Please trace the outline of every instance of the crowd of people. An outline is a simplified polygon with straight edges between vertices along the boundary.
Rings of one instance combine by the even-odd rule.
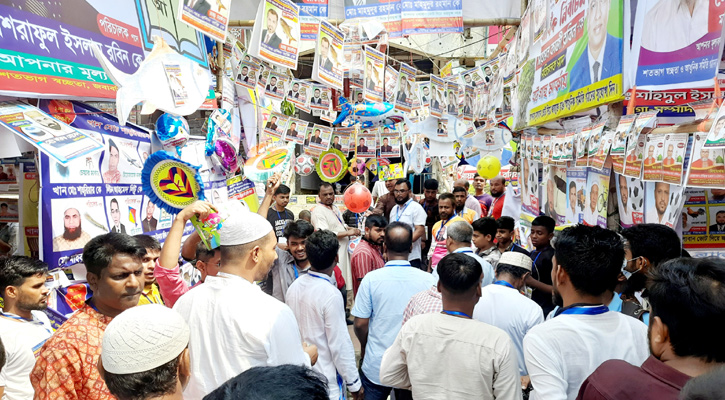
[[[531,252],[523,248],[517,234],[517,220],[501,214],[506,182],[501,176],[490,180],[490,193],[484,193],[485,180],[477,175],[473,182],[476,195],[469,194],[469,181],[455,181],[452,193],[439,193],[438,181],[427,179],[417,200],[407,179],[388,181],[374,208],[350,221],[336,205],[333,186],[320,184],[318,205],[296,218],[287,208],[290,191],[275,174],[267,184],[265,196],[256,214],[233,201],[219,231],[220,247],[209,250],[195,233],[183,240],[184,228],[192,217],[206,218],[216,207],[200,200],[176,215],[163,246],[151,236],[111,232],[91,239],[82,251],[91,298],[54,332],[45,310],[48,306],[47,264],[27,257],[13,256],[0,259],[0,293],[4,301],[0,322],[0,391],[3,399],[108,399],[131,400],[172,399],[367,399],[458,399],[714,399],[725,398],[725,350],[719,337],[725,323],[725,260],[688,257],[675,231],[663,225],[642,224],[616,232],[595,226],[577,225],[558,230],[553,219],[542,214],[530,223]],[[200,282],[190,288],[180,274],[180,262],[191,261],[201,274]],[[356,354],[349,325],[360,344],[360,355]],[[359,240],[351,253],[348,243]]]

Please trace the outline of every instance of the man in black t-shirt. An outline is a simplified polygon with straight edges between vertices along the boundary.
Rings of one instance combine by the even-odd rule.
[[[552,286],[551,273],[553,266],[552,259],[555,253],[555,251],[551,245],[551,240],[554,236],[555,220],[548,216],[539,216],[532,221],[532,226],[530,236],[531,241],[535,249],[530,255],[533,262],[532,274],[526,280],[525,284],[533,289],[532,299],[542,308],[545,318],[555,307],[552,301]]]
[[[266,218],[272,225],[278,240],[284,237],[284,230],[287,223],[294,220],[294,214],[285,207],[289,204],[290,193],[290,189],[288,186],[281,184],[275,191],[272,200],[272,205],[269,207]]]

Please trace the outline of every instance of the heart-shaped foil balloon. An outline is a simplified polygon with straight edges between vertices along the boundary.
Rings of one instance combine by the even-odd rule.
[[[222,137],[217,139],[215,143],[214,154],[224,173],[228,175],[234,173],[238,167],[237,152],[231,140],[225,137]]]

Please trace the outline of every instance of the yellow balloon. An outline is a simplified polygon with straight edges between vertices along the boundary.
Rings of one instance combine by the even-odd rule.
[[[480,159],[477,165],[477,171],[479,175],[486,179],[491,179],[497,176],[501,168],[501,163],[495,156],[489,155]]]

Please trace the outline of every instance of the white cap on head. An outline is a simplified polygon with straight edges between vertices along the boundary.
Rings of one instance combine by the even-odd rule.
[[[238,202],[231,201],[226,204],[229,215],[222,223],[222,227],[219,229],[220,241],[220,245],[225,246],[230,246],[241,245],[253,242],[262,238],[269,234],[273,229],[268,220],[256,213],[253,213],[247,210]]]
[[[117,316],[108,325],[103,336],[101,357],[104,371],[115,374],[130,374],[148,371],[163,365],[178,357],[188,345],[190,334],[189,327],[180,314],[170,308],[157,304],[149,304],[128,309]]]
[[[530,257],[522,253],[515,252],[511,251],[506,251],[508,252],[503,253],[498,261],[498,265],[503,264],[511,265],[517,267],[519,267],[531,272],[532,270],[532,261]]]

